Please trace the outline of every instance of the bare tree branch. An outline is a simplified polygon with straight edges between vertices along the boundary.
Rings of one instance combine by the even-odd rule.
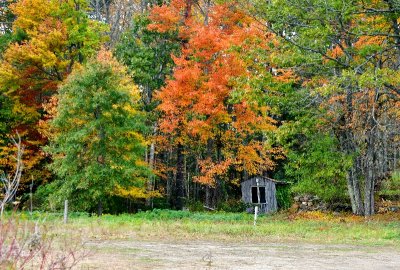
[[[3,172],[0,178],[0,182],[2,186],[3,192],[2,200],[0,202],[0,217],[2,217],[4,210],[5,205],[10,202],[11,202],[15,195],[18,189],[24,166],[22,158],[24,151],[24,146],[22,145],[20,136],[17,131],[17,139],[13,137],[10,139],[15,146],[17,150],[16,156],[14,158],[16,161],[16,167],[14,173],[12,177],[8,175]]]

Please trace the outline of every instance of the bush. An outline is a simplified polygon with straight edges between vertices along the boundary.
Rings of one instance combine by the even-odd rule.
[[[227,212],[231,212],[234,213],[243,212],[245,211],[247,206],[244,202],[240,200],[231,199],[224,202],[221,202],[218,207],[218,211],[219,210]]]
[[[291,207],[292,203],[292,199],[290,191],[290,185],[277,185],[276,188],[276,195],[278,207],[278,209],[287,209]]]
[[[313,135],[308,143],[305,144],[301,152],[292,152],[288,154],[288,162],[285,166],[285,174],[294,184],[291,191],[296,194],[311,194],[316,195],[324,201],[328,203],[343,203],[348,201],[346,178],[348,168],[351,166],[351,157],[345,155],[338,151],[336,146],[337,142],[329,136],[325,135]]]
[[[189,209],[189,211],[194,212],[201,212],[205,210],[202,202],[200,201],[192,200],[188,202],[187,205]]]
[[[155,209],[152,211],[141,212],[131,216],[136,219],[155,220],[184,220],[207,221],[217,222],[222,221],[240,221],[242,220],[251,221],[253,217],[245,213],[237,213],[215,212],[197,212],[183,211]]]
[[[399,200],[400,198],[400,171],[395,171],[390,177],[383,181],[380,192],[379,193],[380,197],[391,200]]]
[[[34,223],[29,221],[22,221],[22,219],[14,213],[13,214],[0,220],[0,269],[9,269],[7,270],[31,268],[32,269],[72,269],[80,261],[88,256],[88,252],[83,249],[83,244],[79,241],[74,241],[69,235],[62,238],[56,238],[43,227],[39,226],[38,222]]]

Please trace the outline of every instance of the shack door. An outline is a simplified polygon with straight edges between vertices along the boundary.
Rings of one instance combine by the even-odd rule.
[[[252,196],[252,203],[266,203],[266,199],[265,188],[264,186],[260,186],[258,187],[260,196],[260,202],[258,202],[258,196],[257,187],[255,186],[251,188]]]

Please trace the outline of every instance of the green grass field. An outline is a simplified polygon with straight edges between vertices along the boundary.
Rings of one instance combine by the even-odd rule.
[[[370,219],[349,215],[337,215],[315,212],[292,215],[288,213],[279,213],[272,215],[259,217],[256,226],[253,225],[253,216],[245,213],[231,213],[219,212],[215,213],[175,211],[169,210],[155,210],[136,214],[104,215],[100,217],[79,213],[71,213],[67,225],[62,224],[62,215],[56,214],[35,212],[32,216],[26,213],[21,214],[21,219],[38,220],[52,232],[72,235],[81,234],[86,238],[104,240],[128,239],[177,240],[207,240],[214,239],[220,241],[294,241],[327,244],[349,244],[379,246],[391,246],[400,247],[400,228],[399,215],[377,215]]]

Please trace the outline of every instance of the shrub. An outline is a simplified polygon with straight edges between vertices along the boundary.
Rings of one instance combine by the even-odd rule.
[[[187,205],[189,209],[189,211],[194,212],[199,212],[204,211],[204,207],[202,202],[201,201],[191,200],[192,201],[188,201]]]
[[[227,212],[231,212],[235,213],[239,212],[243,212],[245,211],[247,206],[244,202],[240,200],[231,199],[224,202],[221,202],[218,207],[218,210],[221,210]]]
[[[400,199],[400,171],[395,171],[390,177],[383,181],[380,192],[379,193],[380,196],[386,199],[392,200],[396,200]]]
[[[83,248],[81,241],[75,241],[69,237],[62,238],[58,237],[57,239],[43,227],[39,226],[39,222],[34,223],[29,221],[22,221],[22,219],[14,213],[13,214],[0,220],[0,269],[7,269],[9,270],[30,268],[33,269],[72,269],[80,261],[89,255]]]
[[[278,207],[278,209],[286,209],[290,208],[292,204],[292,200],[290,190],[290,185],[277,185],[276,188],[276,195]]]

